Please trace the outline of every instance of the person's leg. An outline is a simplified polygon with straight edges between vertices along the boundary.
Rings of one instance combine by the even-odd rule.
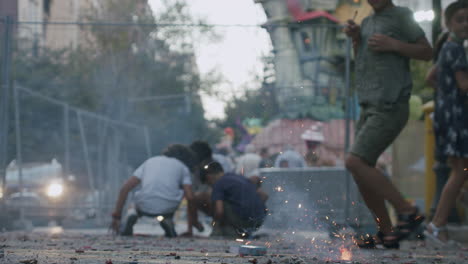
[[[451,175],[443,189],[439,203],[435,214],[433,218],[432,223],[437,227],[444,227],[447,223],[450,212],[455,205],[458,196],[464,183],[468,178],[468,159],[453,158],[451,159],[452,169],[452,175]],[[444,232],[440,234],[439,238],[444,241],[448,240],[448,235]]]
[[[233,223],[239,222],[239,220],[232,211],[230,206],[225,202],[224,205],[224,212],[223,219],[221,219],[215,222],[213,222],[213,228],[211,233],[210,236],[215,237],[233,238],[237,238],[240,236],[238,230],[238,229]]]
[[[431,221],[433,217],[437,208],[438,203],[439,203],[442,192],[448,180],[451,173],[451,167],[447,164],[447,160],[442,162],[437,162],[433,169],[436,176],[436,189],[435,193],[431,207]],[[460,223],[460,218],[455,208],[453,208],[449,214],[448,223]]]
[[[230,203],[228,202],[224,202],[224,212],[223,217],[220,221],[216,221],[213,227],[213,231],[210,236],[220,236],[230,238],[248,237],[248,230],[245,229],[246,223],[247,222],[242,219],[234,212]]]
[[[346,167],[352,174],[366,204],[373,213],[380,231],[386,234],[392,232],[392,224],[385,204],[385,200],[389,201],[391,205],[395,208],[398,214],[410,214],[415,212],[416,210],[403,196],[397,189],[393,183],[379,170],[375,166],[380,155],[392,144],[406,124],[408,117],[408,106],[407,102],[394,104],[391,109],[381,109],[374,107],[364,107],[359,121],[357,125],[355,141],[353,146],[345,162]]]
[[[410,213],[414,211],[414,208],[412,204],[406,200],[389,178],[388,178],[379,170],[369,165],[364,161],[351,153],[347,160],[347,167],[351,172],[356,182],[360,188],[362,187],[364,191],[370,192],[371,197],[379,196],[383,199],[389,201],[398,213]]]
[[[122,230],[120,234],[120,235],[125,236],[132,236],[133,234],[133,226],[136,224],[139,217],[137,213],[133,214],[127,215],[124,221]]]
[[[386,234],[392,232],[392,224],[387,210],[385,206],[385,200],[388,200],[395,208],[400,213],[411,213],[414,209],[412,205],[405,199],[388,178],[383,175],[383,173],[374,167],[372,167],[360,158],[350,153],[346,161],[346,167],[351,172],[365,202],[369,209],[373,212],[375,219],[380,231]]]
[[[158,221],[165,232],[165,236],[171,238],[178,236],[175,230],[175,225],[173,221],[173,219],[175,211],[170,213],[162,214],[158,214],[148,213],[141,210],[137,208],[136,211],[138,215],[138,217],[147,216],[145,217],[150,217],[157,220]]]
[[[160,224],[163,229],[165,232],[165,237],[172,238],[177,237],[177,234],[175,229],[175,225],[173,221],[173,219],[174,213],[168,213],[170,214],[166,214],[162,215],[162,221],[160,221]]]

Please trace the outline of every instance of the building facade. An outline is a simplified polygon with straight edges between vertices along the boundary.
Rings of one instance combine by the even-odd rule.
[[[10,16],[16,21],[18,21],[17,34],[18,42],[21,48],[29,48],[38,49],[38,47],[45,47],[55,49],[77,48],[79,46],[88,45],[90,38],[90,27],[84,27],[77,23],[89,21],[89,17],[98,18],[105,13],[105,1],[93,0],[0,0],[0,17]],[[131,13],[146,15],[151,11],[147,0],[137,0],[135,3],[135,9]]]

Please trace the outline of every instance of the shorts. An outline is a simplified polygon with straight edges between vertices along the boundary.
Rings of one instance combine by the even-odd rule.
[[[361,112],[360,117],[356,125],[355,138],[353,146],[349,152],[362,159],[371,166],[375,167],[378,159],[383,152],[388,148],[401,132],[407,123],[409,116],[409,102],[406,100],[402,100],[393,104],[384,106],[384,107],[365,104],[361,104]]]

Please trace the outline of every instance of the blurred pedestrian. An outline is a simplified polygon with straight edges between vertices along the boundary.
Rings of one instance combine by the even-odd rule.
[[[323,123],[319,122],[313,125],[308,129],[301,135],[301,139],[306,143],[307,151],[305,157],[306,162],[309,167],[318,167],[322,165],[323,157],[321,157],[321,152],[320,147],[324,140],[323,129]]]
[[[214,152],[212,156],[214,160],[220,163],[225,171],[231,173],[235,171],[235,166],[232,158],[231,157],[228,149],[224,147],[220,147],[222,148],[219,148]]]
[[[190,169],[194,164],[194,154],[189,148],[179,144],[175,144],[167,147],[161,155],[150,158],[137,168],[133,174],[121,188],[115,208],[112,214],[112,220],[111,229],[116,233],[125,236],[129,236],[133,235],[133,227],[141,216],[146,216],[157,218],[165,232],[165,237],[177,237],[173,220],[174,214],[183,198],[185,197],[190,205],[193,199],[192,184]],[[128,196],[132,190],[136,190],[134,197],[135,208],[135,212],[125,216],[123,223],[121,225],[122,211]]]
[[[247,178],[249,178],[252,176],[259,176],[257,175],[252,175],[255,174],[258,170],[259,166],[262,159],[260,155],[259,155],[255,152],[255,148],[252,144],[248,144],[245,149],[245,153],[238,158],[236,164],[236,173],[243,176]]]
[[[452,174],[445,185],[432,221],[426,228],[425,234],[427,238],[439,244],[446,244],[449,239],[446,226],[450,212],[454,206],[463,185],[468,178],[468,63],[463,44],[464,40],[468,39],[468,2],[460,0],[449,5],[445,11],[445,22],[449,31],[447,40],[443,45],[434,71],[437,75],[436,79],[438,88],[434,116],[434,128],[438,146],[442,153],[447,156],[452,170]]]
[[[421,27],[414,21],[413,13],[407,8],[395,6],[392,0],[367,0],[375,12],[365,18],[360,26],[352,20],[348,21],[344,32],[351,37],[356,58],[356,87],[361,108],[360,118],[356,126],[355,141],[345,162],[347,168],[352,174],[366,204],[373,213],[379,232],[374,236],[364,237],[356,241],[360,248],[374,248],[378,245],[382,245],[386,248],[399,248],[399,241],[407,237],[418,228],[424,219],[417,208],[407,201],[394,185],[376,166],[377,159],[397,137],[406,124],[409,116],[409,100],[412,88],[412,81],[409,64],[410,59],[428,60],[431,58],[432,50]],[[397,229],[393,227],[384,201],[389,201],[398,214]]]
[[[260,151],[259,155],[261,156],[261,160],[259,166],[259,168],[269,168],[273,167],[273,162],[269,154],[268,148],[264,147],[260,149]]]
[[[213,151],[209,144],[205,141],[199,140],[195,140],[190,146],[191,150],[194,151],[197,156],[198,163],[200,164],[204,161],[209,160],[215,160],[219,162],[223,167],[223,169],[227,172],[234,172],[235,167],[232,161],[229,156],[222,153],[222,151],[218,153],[213,153]]]

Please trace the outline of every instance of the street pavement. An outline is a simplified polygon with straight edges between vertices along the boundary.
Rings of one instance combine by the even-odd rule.
[[[436,248],[427,244],[423,241],[413,241],[403,242],[400,250],[360,250],[353,245],[352,240],[347,236],[338,235],[331,240],[325,232],[305,232],[269,230],[259,230],[258,238],[250,240],[218,239],[206,237],[209,233],[209,227],[202,233],[196,233],[196,237],[168,239],[162,236],[162,229],[155,223],[151,221],[143,221],[136,226],[135,231],[136,235],[130,238],[110,235],[105,228],[95,229],[65,229],[58,227],[37,228],[31,231],[20,231],[0,233],[0,263],[99,263],[103,264],[120,263],[134,264],[141,263],[183,264],[200,263],[204,264],[215,263],[234,264],[238,263],[255,264],[297,264],[310,263],[317,264],[332,263],[363,264],[367,263],[390,264],[433,264],[444,263],[455,264],[468,263],[468,248]],[[245,244],[263,246],[267,247],[267,254],[263,256],[239,256],[238,247]],[[184,231],[185,225],[178,225],[176,229],[180,233]]]

